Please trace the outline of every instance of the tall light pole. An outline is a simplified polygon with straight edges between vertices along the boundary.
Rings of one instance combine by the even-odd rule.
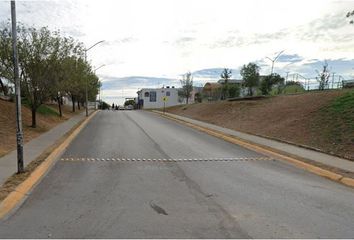
[[[86,107],[86,118],[88,115],[88,84],[87,79],[86,77],[85,92],[85,99],[86,105],[85,103]],[[104,42],[104,40],[100,40],[102,41],[99,41],[94,44],[90,47],[86,49],[84,49],[85,53],[85,62],[87,62],[87,51],[88,51],[97,45],[103,42]]]
[[[23,147],[23,132],[22,127],[21,104],[21,93],[19,77],[18,61],[17,46],[17,39],[16,16],[16,11],[15,0],[11,0],[11,12],[12,34],[12,41],[13,53],[14,75],[15,88],[16,104],[16,128],[17,150],[17,161],[18,173],[23,173],[24,171]]]
[[[283,51],[280,51],[278,55],[273,59],[272,59],[268,57],[265,58],[269,59],[272,63],[271,72],[272,75],[273,73],[274,63],[278,58],[285,50],[281,50]]]
[[[93,70],[94,72],[99,69],[107,65],[103,64]]]
[[[107,65],[103,64],[93,70],[96,75],[96,70],[97,70]],[[99,93],[99,104],[100,102],[100,94],[101,88],[101,84],[100,82]],[[96,111],[97,100],[97,96],[96,94],[95,105],[95,109]]]

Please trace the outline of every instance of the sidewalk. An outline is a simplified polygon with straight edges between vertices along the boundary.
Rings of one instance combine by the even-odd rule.
[[[47,148],[51,146],[59,139],[72,129],[75,125],[85,118],[85,110],[79,114],[72,117],[66,121],[60,124],[36,138],[30,141],[24,145],[24,163],[26,167],[30,162],[34,160],[42,154]],[[0,158],[0,186],[12,175],[17,172],[17,150],[15,150]],[[93,111],[89,109],[90,112]]]
[[[187,122],[207,128],[214,130],[251,142],[268,147],[297,156],[303,158],[311,160],[322,164],[341,169],[345,171],[354,172],[354,162],[334,156],[308,149],[285,143],[261,137],[240,132],[226,128],[196,120],[189,118],[169,113],[165,113],[165,115]],[[161,113],[163,112],[155,111]]]

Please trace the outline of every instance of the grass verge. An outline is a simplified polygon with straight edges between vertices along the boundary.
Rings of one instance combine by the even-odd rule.
[[[312,123],[313,129],[315,129],[318,136],[316,140],[321,144],[326,144],[331,151],[330,153],[346,152],[346,148],[347,149],[353,148],[354,144],[354,89],[334,99],[327,105],[321,108],[318,112],[314,122]],[[344,155],[344,157],[351,160],[354,160],[354,156],[352,154],[348,153]]]

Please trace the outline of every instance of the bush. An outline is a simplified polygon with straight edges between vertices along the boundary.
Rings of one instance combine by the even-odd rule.
[[[107,103],[103,101],[102,101],[99,106],[99,109],[105,110],[110,108],[110,105]]]
[[[49,107],[45,105],[40,105],[37,110],[37,112],[43,115],[50,116],[59,116],[59,113],[55,110],[50,107]]]
[[[282,92],[284,94],[300,93],[305,92],[305,90],[301,84],[295,84],[291,85],[286,85]]]
[[[199,103],[203,102],[202,101],[202,97],[201,93],[196,93],[194,98],[194,102]]]
[[[135,109],[136,104],[134,100],[127,100],[126,102],[125,100],[124,106],[132,105]]]
[[[281,87],[284,83],[284,78],[277,74],[273,74],[266,76],[262,81],[261,80],[260,89],[263,95],[268,95],[272,89],[274,85],[278,85],[278,94],[280,93]]]
[[[239,97],[240,95],[240,87],[237,85],[231,85],[228,90],[229,96],[231,98]]]
[[[285,85],[286,86],[295,86],[293,85],[298,86],[302,87],[302,84],[298,82],[294,81],[287,81]]]

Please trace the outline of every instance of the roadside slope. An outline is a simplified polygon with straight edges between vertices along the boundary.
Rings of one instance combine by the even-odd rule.
[[[63,107],[63,116],[64,117],[60,118],[54,105],[43,105],[37,114],[37,128],[31,128],[31,111],[27,107],[23,105],[22,108],[22,114],[24,137],[24,141],[25,143],[45,132],[49,130],[58,124],[64,121],[77,113],[71,113],[69,107]],[[15,103],[1,100],[0,101],[0,157],[11,151],[16,149],[16,116]]]
[[[352,120],[354,116],[353,110],[354,106],[354,101],[350,99],[353,94],[353,90],[340,91],[313,92],[296,95],[285,95],[256,100],[238,101],[231,102],[225,101],[207,103],[195,104],[187,106],[178,106],[170,108],[166,111],[176,114],[215,124],[224,127],[252,134],[264,136],[311,147],[329,153],[354,160],[354,129]],[[342,108],[343,102],[345,102],[345,107]]]

